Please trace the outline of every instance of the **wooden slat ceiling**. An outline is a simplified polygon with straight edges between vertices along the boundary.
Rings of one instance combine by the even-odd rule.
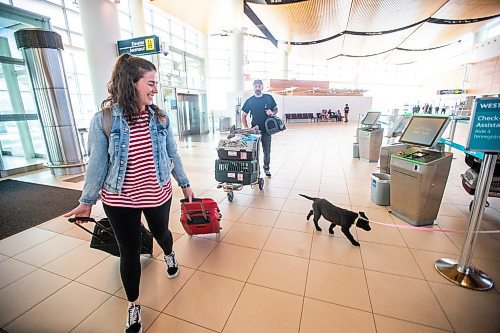
[[[247,3],[273,36],[279,41],[296,42],[305,42],[320,41],[344,31],[363,32],[377,32],[393,30],[415,24],[413,27],[379,35],[361,36],[347,33],[333,40],[312,45],[296,45],[291,47],[290,53],[327,59],[340,55],[361,56],[373,55],[399,47],[409,49],[427,49],[457,42],[467,33],[477,31],[491,20],[467,24],[441,24],[422,22],[431,17],[435,18],[453,20],[482,18],[500,14],[500,0],[331,0],[310,0],[290,4],[270,5],[257,1],[248,0]],[[322,47],[325,42],[335,47]],[[401,55],[402,51],[394,51]],[[391,59],[386,55],[384,59]]]
[[[247,33],[265,36],[246,16],[227,12],[239,8],[243,11],[243,1],[247,4],[268,30],[278,41],[307,43],[319,41],[311,45],[291,45],[289,53],[292,57],[307,58],[313,60],[325,60],[351,56],[360,57],[387,52],[375,58],[395,63],[409,62],[425,57],[424,52],[393,50],[395,47],[414,50],[428,49],[458,42],[468,33],[477,31],[486,24],[500,18],[467,24],[437,24],[424,21],[430,18],[454,20],[475,19],[500,15],[500,0],[308,0],[286,4],[267,4],[265,0],[193,0],[187,1],[155,0],[150,3],[168,12],[207,34],[219,33],[230,28],[227,23],[237,17],[239,26],[248,28]],[[344,32],[383,32],[400,29],[390,33],[370,35],[358,35]],[[434,55],[440,52],[448,52],[445,47],[427,53]],[[322,41],[338,34],[342,34],[336,38]],[[401,28],[414,25],[406,29]]]

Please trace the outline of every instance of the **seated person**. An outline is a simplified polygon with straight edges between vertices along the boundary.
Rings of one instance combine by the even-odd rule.
[[[337,120],[338,121],[342,121],[342,116],[340,110],[337,110],[336,114]]]
[[[325,109],[323,109],[321,115],[322,120],[328,119],[327,118],[327,110]]]
[[[333,120],[337,121],[335,112],[330,109],[328,111],[328,119],[335,119]]]

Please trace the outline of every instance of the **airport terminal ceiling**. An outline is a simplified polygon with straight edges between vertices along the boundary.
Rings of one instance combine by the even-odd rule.
[[[275,43],[284,43],[291,57],[320,61],[348,58],[360,61],[373,61],[399,65],[428,60],[450,52],[450,47],[459,43],[470,33],[477,32],[485,26],[500,21],[500,2],[496,0],[310,0],[193,0],[186,2],[163,0],[153,0],[152,4],[181,19],[204,33],[211,34],[224,33],[235,28],[245,28],[247,34],[266,38]]]

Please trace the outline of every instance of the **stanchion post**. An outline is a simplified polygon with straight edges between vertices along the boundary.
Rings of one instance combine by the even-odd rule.
[[[451,120],[450,128],[449,139],[451,143],[453,143],[456,127],[457,120],[456,117],[452,117]],[[447,146],[447,151],[450,152],[451,152],[451,144]]]
[[[483,272],[478,269],[474,268],[471,264],[472,253],[477,239],[479,229],[491,183],[497,158],[497,154],[486,153],[482,164],[479,176],[471,213],[469,220],[469,227],[460,256],[459,261],[443,258],[436,261],[435,266],[439,273],[447,279],[464,287],[476,290],[490,290],[493,286],[493,282],[491,278]]]
[[[493,281],[489,276],[472,266],[471,261],[473,250],[478,236],[478,232],[482,219],[486,202],[489,192],[498,156],[500,152],[500,119],[500,98],[496,97],[476,98],[474,105],[469,130],[469,134],[465,148],[467,151],[485,152],[477,182],[472,209],[469,219],[469,226],[459,260],[455,260],[443,258],[436,261],[435,267],[441,275],[450,281],[466,288],[477,290],[490,290],[493,286]],[[450,134],[450,141],[453,141],[454,129],[454,125]],[[456,116],[453,123],[456,124]]]
[[[478,233],[474,232],[479,230],[480,223],[482,219],[492,179],[497,158],[497,154],[486,153],[483,161],[478,180],[477,188],[480,190],[475,192],[472,210],[469,222],[469,229],[462,250],[458,265],[458,270],[462,273],[466,274],[471,264],[472,251],[476,242]]]

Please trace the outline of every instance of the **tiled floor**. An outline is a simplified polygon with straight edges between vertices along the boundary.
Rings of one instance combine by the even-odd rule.
[[[370,199],[370,172],[377,172],[377,165],[351,158],[356,123],[290,123],[287,130],[273,137],[271,179],[267,179],[263,192],[246,185],[229,203],[224,192],[216,187],[213,171],[216,141],[180,142],[179,147],[195,193],[200,197],[211,197],[219,202],[223,217],[221,235],[187,236],[179,222],[179,189],[175,191],[170,224],[176,240],[174,246],[181,268],[180,276],[171,280],[166,277],[161,251],[155,243],[154,259],[143,255],[141,294],[145,332],[200,333],[216,332],[233,333],[293,333],[370,332],[389,333],[412,332],[469,332],[473,333],[500,332],[500,236],[496,234],[480,234],[474,250],[473,263],[492,277],[497,284],[487,293],[457,287],[440,276],[433,267],[436,259],[445,257],[458,259],[465,234],[407,230],[372,224],[371,232],[351,229],[362,246],[354,247],[338,229],[333,237],[328,234],[326,221],[320,220],[324,232],[317,232],[305,218],[312,203],[298,195],[320,196],[348,209],[365,211],[371,220],[398,225],[406,224],[389,213],[389,207],[376,206]],[[118,259],[89,248],[87,234],[58,217],[39,226],[0,241],[0,332],[122,332],[127,305],[118,272]],[[462,152],[456,154],[435,228],[465,231],[468,225],[468,204],[471,198],[461,187],[460,174],[467,169]],[[62,181],[75,175],[56,179],[45,170],[11,178],[81,190],[82,184]],[[482,228],[490,230],[500,229],[500,199],[490,199],[491,206],[485,210]],[[96,216],[103,216],[102,207],[93,209]]]

